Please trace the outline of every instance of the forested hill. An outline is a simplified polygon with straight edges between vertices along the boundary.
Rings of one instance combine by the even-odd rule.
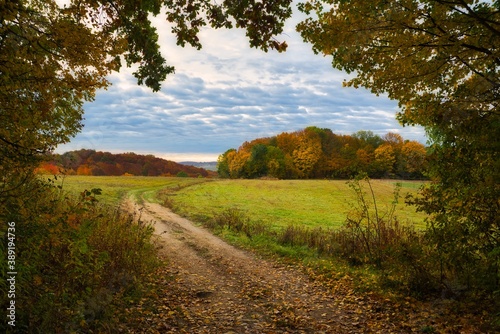
[[[124,175],[147,176],[187,176],[194,177],[201,176],[203,177],[212,176],[216,173],[197,167],[184,165],[150,155],[141,155],[133,153],[125,153],[115,154],[85,149],[67,152],[63,154],[54,154],[49,157],[49,161],[42,164],[38,169],[38,173],[57,173],[59,168],[63,168],[67,174],[90,175],[106,175],[113,176]]]
[[[396,133],[388,133],[383,136],[376,135],[370,131],[359,131],[351,135],[343,135],[335,134],[329,129],[322,129],[313,126],[291,133],[285,132],[269,138],[259,138],[252,141],[243,143],[238,149],[229,149],[223,155],[219,156],[217,170],[221,177],[240,178],[272,177],[293,179],[298,178],[348,178],[360,172],[366,172],[370,177],[381,178],[389,178],[422,179],[425,172],[426,164],[426,147],[419,142],[406,140]]]

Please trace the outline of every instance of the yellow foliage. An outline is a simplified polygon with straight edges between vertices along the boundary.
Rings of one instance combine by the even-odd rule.
[[[375,158],[381,170],[389,172],[389,173],[393,171],[394,167],[394,163],[396,162],[396,158],[393,146],[389,144],[384,144],[380,146],[374,151]]]

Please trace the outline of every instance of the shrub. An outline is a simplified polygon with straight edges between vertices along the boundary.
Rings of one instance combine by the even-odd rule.
[[[244,233],[249,239],[256,235],[264,234],[269,230],[266,226],[260,222],[253,222],[242,210],[235,208],[230,208],[225,210],[219,214],[215,214],[213,218],[205,222],[205,226],[212,229],[228,229],[234,231],[238,233]]]
[[[377,206],[377,202],[369,178],[362,174],[349,182],[349,186],[355,191],[357,204],[349,214],[344,225],[339,232],[343,237],[339,238],[341,253],[351,264],[371,264],[383,271],[381,277],[386,284],[406,289],[409,293],[420,296],[437,292],[441,287],[439,272],[435,262],[436,256],[434,247],[429,244],[424,232],[417,231],[410,225],[401,223],[395,214],[395,208],[399,198],[400,184],[396,185],[394,192],[394,200],[390,208],[381,211]],[[367,188],[368,193],[363,189]]]
[[[110,306],[113,299],[124,295],[127,291],[136,287],[141,276],[153,270],[156,264],[156,251],[151,239],[153,228],[147,224],[134,222],[134,217],[111,208],[100,205],[96,197],[101,193],[99,189],[85,190],[76,198],[69,196],[49,183],[33,179],[23,185],[24,188],[29,188],[31,192],[23,192],[21,196],[13,196],[0,207],[0,216],[3,221],[15,222],[16,230],[16,306],[16,329],[28,332],[68,332],[89,331],[95,328],[113,312]],[[2,255],[0,268],[6,268],[5,242],[1,242]],[[2,300],[2,308],[6,308],[7,300]],[[1,233],[3,236],[6,229],[2,225]],[[0,327],[8,325],[3,321]],[[6,281],[2,280],[2,290]]]

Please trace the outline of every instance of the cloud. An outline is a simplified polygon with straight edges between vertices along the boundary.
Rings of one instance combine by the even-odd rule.
[[[420,128],[402,127],[396,122],[397,103],[383,96],[377,97],[364,89],[343,88],[342,82],[350,77],[331,68],[330,59],[312,53],[309,46],[303,43],[298,35],[288,25],[286,39],[290,47],[284,55],[273,52],[266,53],[249,47],[242,31],[213,31],[206,29],[201,34],[201,39],[205,44],[201,51],[176,46],[167,24],[157,17],[156,23],[159,27],[162,50],[172,66],[176,66],[176,74],[168,77],[160,92],[154,93],[147,88],[138,86],[130,68],[109,76],[113,85],[106,90],[99,91],[94,102],[85,104],[85,128],[71,143],[58,148],[58,152],[82,148],[119,152],[151,153],[160,156],[169,156],[184,160],[216,159],[217,155],[231,148],[237,148],[245,141],[297,130],[313,125],[324,128],[329,128],[336,133],[348,134],[361,130],[369,130],[381,135],[390,132],[398,132],[406,139],[425,141],[424,131]]]

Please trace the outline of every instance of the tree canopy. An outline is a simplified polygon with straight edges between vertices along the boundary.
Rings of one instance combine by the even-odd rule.
[[[333,67],[355,75],[344,85],[355,87],[366,87],[376,94],[386,93],[390,98],[398,101],[401,109],[397,117],[402,124],[419,124],[426,128],[431,143],[430,172],[436,183],[422,192],[423,197],[412,202],[419,204],[419,208],[431,214],[430,233],[442,250],[444,259],[454,271],[465,277],[469,285],[483,273],[482,278],[498,290],[500,278],[500,201],[500,158],[500,107],[500,2],[473,0],[378,0],[372,1],[312,0],[300,4],[300,9],[310,16],[296,27],[306,41],[311,43],[315,52],[333,56]]]
[[[335,134],[329,129],[322,129],[314,126],[310,126],[302,130],[290,133],[285,132],[269,138],[259,138],[242,144],[238,150],[232,149],[228,150],[218,158],[218,172],[220,177],[227,178],[248,178],[269,177],[285,179],[332,178],[350,178],[360,173],[364,173],[371,177],[382,178],[425,179],[426,161],[426,149],[424,145],[415,141],[405,140],[397,133],[388,133],[382,137],[377,135],[370,131],[359,131],[352,135],[341,135]]]
[[[108,152],[104,152],[86,149],[82,149],[77,151],[70,151],[63,154],[52,154],[48,155],[48,161],[43,162],[35,171],[39,174],[50,174],[57,175],[60,170],[64,170],[64,175],[98,175],[119,176],[123,175],[132,176],[174,176],[182,172],[184,176],[201,177],[213,176],[215,173],[206,170],[198,167],[176,163],[176,162],[156,157],[153,155],[143,155],[132,153],[119,153],[115,154]]]

